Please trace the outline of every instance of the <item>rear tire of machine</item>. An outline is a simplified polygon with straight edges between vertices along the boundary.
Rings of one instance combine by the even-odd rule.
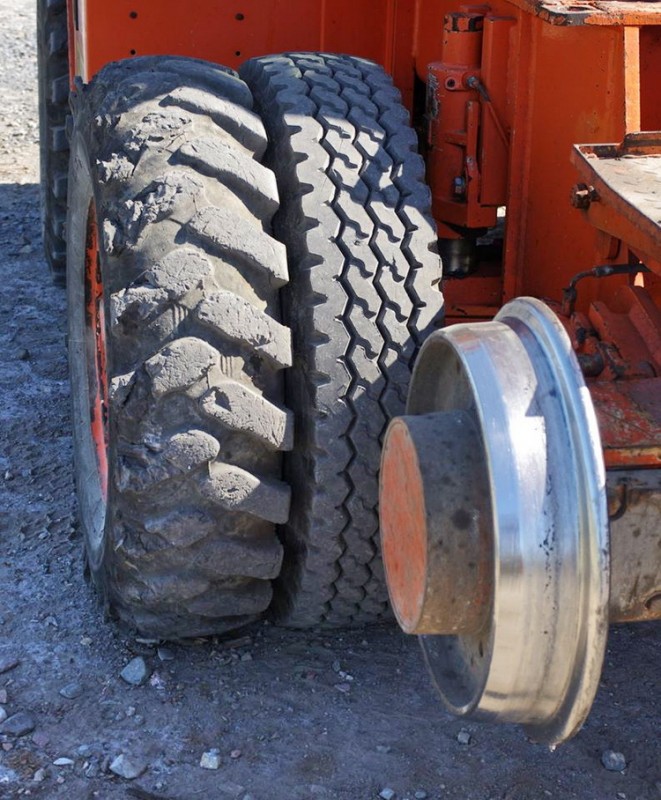
[[[296,448],[285,458],[286,474],[293,490],[291,519],[282,529],[285,559],[273,606],[278,621],[293,627],[343,626],[380,620],[389,614],[378,536],[378,476],[381,440],[390,418],[403,411],[415,353],[442,313],[442,296],[434,284],[442,275],[429,190],[424,181],[424,163],[417,151],[417,139],[392,79],[375,63],[347,56],[296,53],[250,60],[239,71],[251,89],[270,139],[265,162],[276,173],[282,205],[274,220],[274,234],[287,246],[292,283],[284,294],[285,314],[293,330],[295,361],[286,378],[286,402],[296,413]]]
[[[37,52],[40,142],[40,176],[42,237],[45,255],[54,283],[64,286],[66,270],[65,226],[67,203],[67,178],[69,155],[69,145],[66,133],[69,89],[67,10],[65,0],[37,0]]]

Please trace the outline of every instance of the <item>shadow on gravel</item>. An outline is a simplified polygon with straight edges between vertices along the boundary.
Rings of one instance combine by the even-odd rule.
[[[230,637],[175,645],[141,641],[117,626],[105,623],[84,578],[72,480],[68,385],[64,340],[65,295],[52,284],[41,250],[38,184],[0,184],[0,667],[0,718],[4,710],[23,733],[0,732],[0,798],[37,797],[46,800],[126,800],[130,797],[169,800],[375,800],[391,791],[396,800],[659,800],[659,665],[661,661],[661,623],[612,627],[599,695],[583,732],[554,753],[528,743],[521,729],[490,726],[448,717],[435,696],[415,642],[388,625],[353,631],[292,632],[261,624]],[[142,685],[129,684],[120,674],[133,658],[142,658],[149,678]],[[131,786],[109,767],[122,754],[141,773]],[[623,773],[605,770],[600,757],[609,749],[623,754],[628,766]],[[201,768],[204,753],[218,758],[219,770]]]
[[[4,261],[7,257],[34,258],[43,260],[40,224],[40,188],[38,184],[0,183],[0,255]],[[44,278],[50,281],[45,263],[43,269]]]

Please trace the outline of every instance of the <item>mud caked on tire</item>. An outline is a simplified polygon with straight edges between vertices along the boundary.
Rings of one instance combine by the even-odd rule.
[[[288,247],[291,282],[285,294],[285,312],[293,334],[295,361],[286,378],[286,403],[296,412],[296,445],[286,459],[286,474],[293,490],[291,516],[281,532],[286,551],[283,572],[277,586],[275,611],[282,621],[293,626],[340,625],[377,620],[387,612],[387,595],[378,544],[378,478],[380,442],[390,417],[403,412],[412,365],[418,348],[442,313],[442,298],[435,284],[441,276],[429,190],[424,183],[424,164],[397,89],[382,68],[371,62],[346,56],[301,53],[255,59],[245,63],[239,72],[251,89],[270,140],[264,163],[276,172],[282,205],[274,220],[274,235]]]
[[[60,285],[64,283],[66,267],[65,242],[65,225],[67,201],[67,180],[69,145],[66,133],[69,87],[68,56],[67,0],[37,0],[37,53],[40,137],[40,158],[42,235],[46,260],[50,268],[54,281]]]
[[[275,176],[259,162],[268,142],[262,123],[253,111],[250,90],[231,71],[195,60],[164,57],[135,59],[106,66],[74,99],[75,123],[72,137],[67,235],[69,338],[78,497],[89,569],[108,607],[128,624],[147,634],[175,639],[221,632],[259,617],[272,601],[272,579],[279,574],[283,552],[274,527],[288,518],[291,491],[281,479],[281,454],[293,446],[292,416],[283,406],[283,370],[292,363],[290,330],[281,323],[279,291],[288,279],[285,247],[271,236],[271,219],[279,204]]]

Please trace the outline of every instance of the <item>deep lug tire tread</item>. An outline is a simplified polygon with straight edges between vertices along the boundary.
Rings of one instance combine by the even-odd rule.
[[[282,548],[274,529],[288,517],[290,488],[281,480],[281,451],[292,447],[292,417],[283,406],[282,369],[291,362],[290,334],[280,321],[279,287],[287,280],[286,249],[269,234],[278,199],[273,174],[253,160],[267,139],[246,85],[228,70],[189,59],[166,57],[129,60],[106,66],[76,100],[76,124],[72,141],[76,159],[87,149],[103,240],[111,399],[111,483],[103,562],[91,571],[106,603],[125,622],[146,634],[175,639],[223,632],[259,617],[271,603],[272,581],[280,571]],[[235,109],[231,125],[204,111],[204,104],[214,108],[222,94],[224,105]],[[243,237],[209,234],[208,228],[227,217]],[[188,93],[204,101],[197,109],[170,102],[173,96]],[[208,143],[220,134],[223,146],[209,156]],[[237,119],[250,120],[243,128],[233,124]]]

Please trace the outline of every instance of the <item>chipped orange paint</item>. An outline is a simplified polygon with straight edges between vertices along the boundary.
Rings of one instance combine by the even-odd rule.
[[[391,601],[397,619],[405,632],[413,632],[419,620],[424,602],[428,568],[426,511],[422,476],[415,448],[403,419],[396,419],[388,430],[383,450],[380,484],[380,514],[382,554]]]
[[[91,202],[88,214],[85,262],[86,342],[88,350],[89,388],[90,393],[89,400],[90,424],[98,468],[102,497],[107,500],[108,488],[108,391],[107,358],[103,285],[99,255],[98,238],[95,204]]]

